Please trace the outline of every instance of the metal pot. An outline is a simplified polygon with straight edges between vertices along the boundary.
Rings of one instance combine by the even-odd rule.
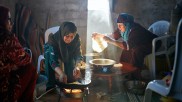
[[[109,59],[92,59],[94,60],[90,60],[89,62],[93,67],[93,71],[98,72],[107,73],[111,73],[112,72],[111,69],[116,62],[116,61]]]
[[[64,83],[57,81],[56,82],[56,86],[57,84],[60,88],[73,89],[81,89],[81,90],[87,87],[88,87],[91,82],[91,80],[87,81],[83,80],[82,83],[78,84],[74,84]]]

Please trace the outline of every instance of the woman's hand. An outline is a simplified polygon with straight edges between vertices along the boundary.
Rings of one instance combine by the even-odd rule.
[[[67,83],[67,77],[64,73],[59,76],[59,81],[65,83]]]
[[[96,32],[95,32],[92,34],[92,38],[96,39],[97,38],[102,38],[106,35],[103,34],[101,34]]]
[[[81,78],[80,77],[81,73],[79,68],[77,66],[73,71],[73,75],[75,79]]]
[[[59,81],[65,83],[67,83],[67,78],[66,74],[62,71],[60,67],[56,67],[55,69],[56,75],[56,79],[57,77]]]

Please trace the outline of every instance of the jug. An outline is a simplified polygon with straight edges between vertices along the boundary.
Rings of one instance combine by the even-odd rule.
[[[99,53],[103,51],[108,45],[106,41],[102,38],[94,38],[96,39],[92,38],[92,48],[94,51]]]

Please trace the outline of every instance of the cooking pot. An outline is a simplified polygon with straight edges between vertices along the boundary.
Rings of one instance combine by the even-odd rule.
[[[113,72],[112,71],[111,69],[116,62],[116,61],[109,59],[92,59],[94,60],[90,60],[89,62],[93,67],[93,71],[96,72],[109,73]]]
[[[74,84],[70,83],[64,83],[57,81],[56,80],[56,84],[61,88],[72,89],[83,89],[87,87],[88,87],[91,82],[91,80],[87,81],[86,80],[82,80],[80,84],[76,84],[72,83]]]

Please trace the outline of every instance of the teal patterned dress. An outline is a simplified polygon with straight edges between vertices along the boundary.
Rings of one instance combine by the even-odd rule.
[[[79,63],[83,58],[81,52],[81,48],[79,36],[76,36],[76,39],[78,39],[78,43],[76,44],[76,48],[73,49],[72,46],[67,46],[68,51],[72,51],[72,55],[68,56],[68,61],[66,61],[64,62],[59,55],[60,55],[58,51],[58,50],[48,43],[45,44],[44,47],[45,66],[45,71],[48,78],[47,88],[48,87],[54,87],[56,83],[55,75],[55,71],[54,71],[56,67],[60,67],[62,66],[61,63],[63,64],[64,68],[64,73],[67,75],[68,83],[71,82],[75,81],[74,77],[73,76],[73,70],[75,67],[76,63]],[[61,48],[60,50],[62,50]]]

